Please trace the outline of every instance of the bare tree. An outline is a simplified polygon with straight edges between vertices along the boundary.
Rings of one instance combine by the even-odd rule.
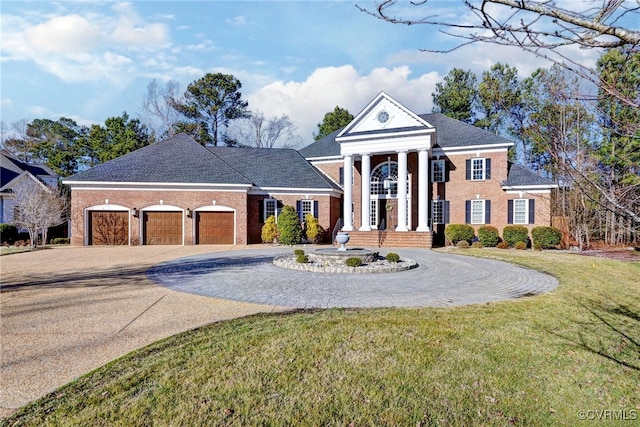
[[[32,154],[35,142],[28,133],[29,123],[25,118],[11,123],[11,132],[3,131],[2,145],[3,149],[16,158],[25,162],[33,161]]]
[[[640,108],[640,100],[627,97],[613,86],[600,81],[595,70],[581,63],[579,58],[572,57],[571,51],[563,48],[570,46],[577,46],[583,49],[598,49],[602,50],[632,46],[640,47],[640,31],[636,28],[624,28],[624,21],[636,25],[640,18],[640,3],[628,0],[604,0],[600,2],[571,2],[571,10],[560,7],[556,1],[544,0],[462,0],[471,14],[471,20],[462,24],[458,14],[442,17],[426,12],[423,18],[406,18],[396,14],[406,3],[397,6],[398,0],[385,0],[378,3],[374,9],[357,6],[363,11],[391,23],[411,25],[430,25],[439,27],[441,32],[461,40],[454,48],[443,51],[426,49],[422,51],[446,53],[472,43],[485,42],[507,46],[514,46],[555,63],[579,75],[633,107]],[[428,6],[429,0],[418,0],[410,3],[415,8]],[[582,4],[584,9],[574,9]]]
[[[250,114],[248,118],[240,119],[233,121],[227,131],[227,140],[236,143],[233,145],[242,145],[257,148],[273,148],[277,146],[281,148],[293,148],[297,146],[302,142],[302,138],[295,133],[296,127],[287,115],[283,115],[278,117],[267,118],[261,111],[257,111]]]
[[[173,80],[167,81],[164,87],[160,86],[157,80],[153,79],[147,86],[147,90],[144,96],[142,104],[143,116],[143,122],[152,132],[155,139],[157,140],[173,136],[176,131],[176,125],[180,120],[180,115],[172,106],[180,96],[179,91],[179,83]]]
[[[43,184],[32,180],[28,178],[24,178],[19,184],[14,187],[15,199],[14,225],[18,227],[27,229],[29,233],[32,248],[36,248],[38,235],[41,231],[43,244],[47,241],[47,228],[61,224],[64,220],[66,210],[66,200],[53,190]]]

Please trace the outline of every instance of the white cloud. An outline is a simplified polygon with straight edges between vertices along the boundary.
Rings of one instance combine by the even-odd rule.
[[[225,20],[226,23],[237,26],[243,26],[247,24],[247,22],[245,16],[237,16],[233,18]]]
[[[247,95],[250,109],[265,111],[271,116],[288,115],[298,128],[298,132],[307,142],[311,142],[311,136],[326,113],[331,111],[337,106],[347,109],[355,116],[382,90],[417,113],[427,113],[431,111],[431,95],[437,82],[442,78],[435,72],[421,75],[412,79],[409,67],[404,66],[391,69],[387,68],[377,68],[367,75],[360,75],[351,64],[339,67],[326,67],[315,70],[304,82],[288,82],[278,81],[267,85],[253,93]]]
[[[31,48],[41,52],[50,53],[75,53],[91,51],[100,45],[102,38],[99,29],[85,18],[78,15],[71,15],[55,17],[43,23],[27,28],[24,33],[26,41]]]

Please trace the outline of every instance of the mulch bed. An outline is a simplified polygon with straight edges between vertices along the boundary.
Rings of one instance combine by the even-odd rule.
[[[593,256],[601,258],[605,258],[623,261],[635,261],[640,262],[640,248],[632,248],[614,248],[610,249],[588,250],[583,251],[581,254],[587,256]]]

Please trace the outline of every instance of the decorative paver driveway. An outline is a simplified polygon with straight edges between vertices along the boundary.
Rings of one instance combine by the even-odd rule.
[[[406,272],[377,274],[328,274],[304,272],[284,269],[273,265],[272,261],[275,256],[292,253],[291,249],[258,249],[198,255],[182,258],[160,264],[147,271],[148,278],[163,286],[178,291],[238,301],[298,308],[363,307],[409,307],[462,305],[512,299],[540,294],[555,289],[559,282],[552,276],[504,262],[416,249],[394,249],[398,254],[418,261],[419,267]]]

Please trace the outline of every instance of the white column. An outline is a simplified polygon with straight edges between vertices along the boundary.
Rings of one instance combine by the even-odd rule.
[[[370,154],[363,154],[361,161],[361,224],[360,231],[371,231],[370,222],[370,158]]]
[[[343,226],[342,230],[347,231],[353,231],[352,210],[352,187],[353,169],[352,156],[348,155],[344,157],[344,161],[343,175],[344,187],[343,189],[344,193],[343,216]]]
[[[396,231],[408,231],[407,222],[407,176],[408,172],[407,165],[407,151],[398,152],[398,198],[397,200],[398,204],[398,215]]]
[[[429,165],[428,150],[420,150],[418,153],[418,226],[417,231],[422,232],[426,232],[430,231],[428,223],[429,201]]]

